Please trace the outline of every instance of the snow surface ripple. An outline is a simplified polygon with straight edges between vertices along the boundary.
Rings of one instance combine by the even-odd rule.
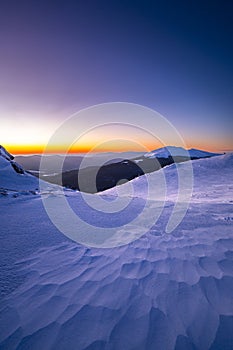
[[[6,251],[11,252],[16,237],[21,234],[22,246],[16,245],[24,253],[14,261],[14,267],[20,276],[25,276],[23,283],[2,301],[0,314],[1,318],[0,349],[16,350],[37,349],[67,350],[128,349],[138,350],[227,349],[232,349],[233,303],[232,299],[233,281],[233,244],[232,183],[233,155],[228,155],[193,162],[195,186],[191,205],[182,223],[169,235],[164,233],[164,223],[168,220],[173,204],[173,167],[167,167],[166,172],[171,191],[168,195],[168,200],[160,218],[154,227],[146,234],[136,241],[121,247],[109,249],[86,248],[70,241],[59,233],[49,222],[44,212],[39,195],[20,196],[14,199],[10,195],[1,197],[1,211],[2,239]],[[77,201],[77,194],[67,193],[71,201]],[[62,195],[55,191],[52,195]]]

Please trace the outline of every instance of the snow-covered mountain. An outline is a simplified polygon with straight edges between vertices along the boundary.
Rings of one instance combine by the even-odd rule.
[[[203,158],[217,156],[222,154],[217,153],[209,152],[197,149],[191,148],[193,149],[189,149],[188,151],[190,155],[190,157],[197,158]]]
[[[39,179],[23,169],[21,165],[14,161],[14,157],[2,146],[0,146],[0,197],[1,195],[5,196],[8,195],[16,197],[20,196],[20,194],[26,195],[35,194],[39,194]],[[59,187],[40,180],[45,190],[57,191],[55,190]]]
[[[170,156],[174,157],[175,156],[181,156],[185,157],[189,156],[192,158],[202,158],[216,156],[221,154],[215,153],[213,153],[196,149],[192,148],[193,149],[185,150],[185,149],[181,147],[172,146],[168,146],[166,147],[160,148],[145,154],[144,157],[149,158],[167,158]]]
[[[0,157],[5,158],[5,159],[10,161],[14,159],[14,157],[7,151],[6,150],[3,146],[0,145]]]
[[[7,191],[27,191],[31,190],[35,191],[38,187],[38,179],[26,172],[24,170],[18,163],[13,160],[15,158],[11,154],[6,151],[4,147],[0,146],[0,189]]]
[[[40,196],[0,196],[0,237],[1,241],[0,260],[1,291],[4,296],[0,305],[0,349],[15,350],[37,349],[50,350],[98,350],[153,350],[158,349],[173,350],[207,350],[232,349],[233,338],[232,333],[233,306],[232,301],[233,279],[232,261],[233,257],[233,217],[232,213],[233,169],[233,154],[193,161],[194,190],[189,209],[185,217],[178,227],[170,234],[165,234],[165,227],[176,199],[177,185],[177,167],[185,176],[191,163],[174,164],[118,187],[98,195],[87,195],[91,198],[103,196],[109,207],[115,203],[113,196],[132,198],[133,204],[130,210],[136,212],[146,194],[145,179],[152,183],[149,207],[156,210],[158,203],[159,182],[163,171],[167,187],[166,202],[163,210],[156,224],[140,238],[129,244],[119,247],[105,249],[85,247],[66,238],[50,221],[44,209]],[[87,218],[96,220],[90,207],[83,208],[82,194],[67,191],[65,195],[71,207],[79,216],[79,211],[84,210]],[[13,175],[14,168],[0,168],[0,180],[3,171],[7,171],[17,185],[26,174],[17,174],[17,179]],[[124,218],[121,212],[116,221],[121,231]],[[139,189],[132,195],[128,189],[130,185]],[[56,203],[56,197],[62,195],[55,193],[51,198],[51,204]],[[146,221],[145,217],[139,223],[142,228]],[[105,228],[100,225],[98,235]],[[122,232],[126,235],[131,232]]]

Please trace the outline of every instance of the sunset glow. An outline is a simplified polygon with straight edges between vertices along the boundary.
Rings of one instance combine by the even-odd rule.
[[[179,131],[188,148],[201,148],[211,151],[229,151],[233,149],[232,133],[233,129],[231,89],[233,79],[232,60],[233,51],[228,48],[232,38],[230,31],[225,30],[231,23],[228,17],[221,17],[217,24],[209,11],[203,10],[203,18],[200,19],[198,7],[190,12],[198,21],[188,21],[182,6],[174,18],[174,10],[162,4],[146,6],[144,14],[136,3],[130,10],[122,4],[114,5],[110,2],[106,3],[107,18],[102,11],[90,11],[89,5],[84,2],[73,2],[63,8],[52,3],[38,4],[16,2],[13,7],[7,2],[2,6],[0,15],[1,31],[1,48],[2,52],[0,70],[1,79],[0,90],[0,143],[14,154],[29,154],[42,153],[54,132],[69,116],[93,105],[115,101],[122,101],[143,105],[159,112]],[[100,152],[130,150],[138,151],[151,150],[163,146],[158,140],[153,140],[147,135],[132,131],[126,135],[123,130],[119,132],[107,132],[86,136],[69,150],[73,153],[85,153],[94,149]],[[57,144],[51,145],[46,151],[53,153],[65,152],[64,139]],[[110,141],[121,137],[126,140],[125,144]],[[132,138],[134,145],[127,142],[127,136]],[[174,144],[172,138],[168,144]],[[108,145],[99,145],[108,141]],[[120,18],[120,26],[116,25]],[[68,138],[65,142],[72,143]],[[86,121],[82,120],[83,127]]]
[[[148,152],[167,145],[163,145],[159,142],[150,144],[144,140],[141,145],[131,142],[119,143],[119,141],[115,141],[109,142],[106,140],[100,146],[97,141],[96,143],[90,141],[90,143],[76,143],[70,147],[68,153],[72,154],[85,153],[94,152],[92,153],[103,152],[125,152],[129,151],[142,152]],[[19,155],[42,154],[46,146],[45,144],[13,144],[1,143],[14,155]],[[202,149],[211,152],[229,152],[233,150],[233,146],[230,142],[228,148],[223,139],[223,143],[219,142],[213,145],[211,145],[208,141],[204,142],[202,141],[193,143],[187,142],[187,149],[193,148]],[[66,153],[66,145],[55,145],[52,147],[51,145],[46,151],[46,153],[53,154],[61,154]]]

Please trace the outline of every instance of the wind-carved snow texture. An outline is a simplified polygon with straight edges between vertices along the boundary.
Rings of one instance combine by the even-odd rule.
[[[14,350],[38,349],[67,350],[95,350],[100,349],[115,350],[181,350],[232,349],[233,305],[232,299],[233,281],[233,220],[232,206],[233,154],[194,161],[194,193],[188,212],[181,224],[170,234],[164,234],[164,228],[172,210],[176,184],[175,164],[164,169],[168,188],[167,201],[158,222],[144,236],[128,245],[111,249],[88,248],[71,242],[58,232],[48,220],[39,196],[21,196],[14,198],[7,196],[0,199],[1,210],[2,242],[7,256],[16,253],[17,257],[12,262],[12,271],[25,278],[12,293],[5,297],[1,305],[1,316],[0,349]],[[79,194],[66,192],[72,206],[78,205]],[[127,184],[118,187],[120,195],[127,194]],[[115,195],[112,189],[104,194],[109,197]],[[180,165],[185,173],[185,162]],[[134,180],[140,187],[140,178]],[[156,180],[156,172],[150,175]],[[22,238],[14,242],[18,235]],[[54,192],[54,196],[62,194]]]

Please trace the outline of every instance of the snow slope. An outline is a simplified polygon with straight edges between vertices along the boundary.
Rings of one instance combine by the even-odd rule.
[[[0,146],[0,195],[10,195],[17,196],[21,194],[27,195],[34,194],[39,194],[39,182],[38,178],[25,171],[22,166],[13,160],[15,158],[11,154],[6,151],[4,147]],[[53,191],[59,190],[59,186],[54,185],[49,183],[42,181],[44,190]]]
[[[148,176],[152,177],[151,182],[156,185],[160,172],[164,171],[168,189],[165,207],[157,223],[141,238],[125,246],[108,249],[88,248],[70,241],[51,224],[44,210],[39,196],[30,196],[14,198],[8,196],[0,197],[1,233],[1,267],[8,266],[8,274],[2,274],[0,279],[12,286],[14,274],[14,286],[4,298],[0,306],[0,349],[35,350],[39,349],[66,350],[95,350],[99,349],[114,350],[203,350],[232,349],[232,341],[233,305],[232,300],[233,278],[233,222],[232,205],[233,155],[193,161],[194,173],[194,191],[188,212],[181,224],[170,234],[165,234],[164,229],[172,208],[177,186],[176,164],[174,164]],[[145,197],[143,177],[132,180],[132,184],[138,187],[137,196]],[[78,208],[81,202],[79,193],[67,192],[71,206]],[[117,188],[120,196],[133,196],[128,191],[128,183]],[[112,190],[108,190],[104,195],[111,206],[111,198],[118,194]],[[153,192],[150,200],[156,202],[159,194]],[[187,162],[178,165],[185,174]]]
[[[198,158],[202,158],[214,156],[218,155],[220,154],[208,152],[196,149],[189,149],[188,151],[181,147],[172,146],[168,146],[166,147],[160,148],[156,150],[149,152],[144,155],[144,157],[149,158],[157,158],[155,157],[162,158],[167,158],[170,156],[182,156],[186,157],[188,156]]]
[[[13,161],[14,157],[9,154],[1,145],[0,148],[0,187],[1,189],[17,191],[24,190],[34,190],[38,189],[38,179],[28,173],[25,172],[19,164]]]
[[[190,155],[190,157],[194,157],[201,158],[210,157],[220,155],[219,153],[214,153],[201,150],[192,148],[193,149],[189,149],[188,151]]]
[[[212,158],[196,160],[192,162],[193,178],[192,203],[197,202],[205,202],[230,203],[233,198],[233,154],[228,154],[224,155],[218,156]],[[123,196],[132,196],[132,184],[133,184],[136,194],[142,198],[147,198],[147,186],[148,182],[151,183],[150,195],[150,199],[157,200],[163,200],[163,176],[165,177],[166,183],[166,201],[175,201],[177,196],[178,186],[178,176],[177,169],[184,179],[190,176],[190,169],[187,163],[185,161],[184,163],[172,164],[158,171],[144,175],[134,179],[134,180],[103,192],[102,195]],[[184,192],[188,191],[190,183],[188,180],[183,187]]]
[[[14,158],[4,147],[0,145],[0,156],[1,158],[5,158],[5,159],[10,161],[14,159]]]

